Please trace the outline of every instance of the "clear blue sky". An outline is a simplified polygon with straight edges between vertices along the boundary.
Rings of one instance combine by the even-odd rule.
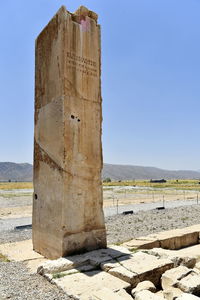
[[[0,3],[0,80],[1,84],[0,133],[0,161],[27,162],[32,163],[33,134],[34,76],[34,40],[39,33],[63,3],[71,11],[76,10],[78,6],[83,5],[99,13],[99,21],[102,26],[102,82],[103,104],[103,140],[104,162],[111,163],[153,166],[170,169],[200,169],[199,157],[200,143],[199,133],[200,127],[200,0],[109,0],[73,0],[69,1],[51,0],[21,0],[15,1],[7,0]]]

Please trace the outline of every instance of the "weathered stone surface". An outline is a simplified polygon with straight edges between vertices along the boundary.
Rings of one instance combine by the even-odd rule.
[[[176,250],[193,245],[195,245],[199,243],[199,242],[200,225],[195,225],[181,229],[176,229],[153,234],[147,236],[134,239],[133,239],[122,244],[123,246],[128,248],[129,249],[143,249],[162,248],[167,249]]]
[[[85,265],[90,264],[97,267],[101,265],[104,270],[103,265],[104,265],[108,264],[107,263],[112,265],[112,262],[116,262],[116,264],[118,264],[116,260],[117,258],[122,257],[126,254],[126,258],[128,259],[131,255],[129,251],[128,250],[121,247],[115,246],[116,247],[112,246],[105,249],[93,250],[95,251],[88,252],[84,254],[69,256],[65,258],[61,258],[54,260],[49,260],[45,262],[38,267],[38,273],[42,275],[48,273],[55,273],[64,271],[79,267]],[[105,268],[106,270],[110,268]]]
[[[179,254],[183,254],[185,256],[189,256],[195,258],[197,262],[200,261],[200,244],[192,246],[179,250]]]
[[[196,269],[200,270],[200,262],[197,262],[195,266]]]
[[[90,299],[99,300],[127,300],[131,299],[133,300],[133,298],[128,295],[129,294],[125,292],[127,291],[122,292],[121,291],[119,292],[114,292],[111,290],[107,288],[102,288],[101,290],[97,291],[92,294]],[[120,292],[121,292],[121,294],[120,296]],[[128,298],[129,297],[131,298]]]
[[[32,240],[26,240],[22,241],[2,244],[0,246],[0,253],[1,253],[6,256],[9,260],[18,261],[24,261],[34,259],[44,259],[44,257],[37,253],[38,252],[33,251],[33,247]]]
[[[160,246],[160,244],[158,240],[153,238],[148,238],[148,235],[147,237],[143,237],[135,239],[133,239],[129,241],[122,244],[123,246],[128,248],[129,249],[150,249],[155,248]]]
[[[108,272],[108,273],[125,281],[129,283],[133,286],[136,286],[138,284],[139,280],[138,274],[135,273],[122,266],[118,266],[120,267],[111,268]]]
[[[173,300],[182,295],[183,293],[180,289],[171,287],[171,288],[168,289],[163,291],[164,297],[166,300]]]
[[[143,290],[147,290],[153,293],[157,292],[156,291],[156,288],[154,284],[150,281],[146,280],[147,281],[143,281],[139,283],[138,284],[136,287],[137,288],[132,289],[131,293],[134,297],[136,293]]]
[[[189,228],[180,229],[176,229],[168,231],[161,232],[156,234],[149,235],[148,238],[151,238],[159,241],[159,247],[166,249],[176,250],[179,249],[193,245],[198,244],[199,242],[199,231],[189,227]]]
[[[127,289],[130,288],[130,284],[121,280],[120,279],[113,276],[108,273],[100,271],[92,271],[90,272],[73,274],[62,278],[54,279],[51,281],[64,291],[67,295],[79,298],[82,300],[87,300],[91,299],[91,295],[93,295],[98,291],[104,289],[102,288],[106,288],[112,291],[112,292],[116,292],[123,289]]]
[[[74,274],[82,272],[87,272],[92,271],[97,269],[94,266],[90,265],[85,265],[72,269],[60,272],[53,273],[51,274],[45,273],[44,276],[48,281],[50,281],[57,278],[60,278]]]
[[[196,274],[193,270],[191,273],[177,281],[177,282],[174,286],[182,290],[183,292],[193,294],[199,296],[200,296],[200,278],[199,274]]]
[[[100,264],[101,269],[107,272],[111,269],[116,268],[121,266],[117,260],[113,259],[108,261],[107,261]]]
[[[124,289],[118,291],[115,293],[123,298],[123,300],[133,300],[132,296],[127,293]]]
[[[25,261],[24,263],[28,269],[30,273],[37,273],[38,266],[39,266],[47,260],[44,258],[36,258],[38,259],[33,259]]]
[[[112,258],[116,258],[127,255],[131,255],[133,253],[126,248],[126,247],[114,245],[110,245],[106,250],[106,253],[112,257]]]
[[[160,290],[156,292],[155,295],[161,297],[163,299],[164,298],[164,294],[163,290]]]
[[[189,294],[185,293],[182,294],[182,295],[176,298],[176,300],[195,300],[199,299],[199,297]]]
[[[165,259],[159,259],[154,256],[142,252],[138,252],[128,257],[126,256],[118,258],[118,262],[126,269],[134,274],[136,274],[134,278],[133,276],[132,283],[132,287],[135,287],[139,282],[143,281],[148,280],[152,282],[157,286],[160,282],[161,275],[167,270],[173,268],[174,264],[169,260]],[[112,269],[108,272],[110,272],[114,269]]]
[[[37,272],[42,275],[46,274],[47,273],[54,273],[61,272],[63,271],[72,269],[74,267],[79,266],[82,264],[86,263],[86,260],[82,259],[80,259],[79,263],[76,263],[75,265],[74,261],[69,260],[66,258],[58,258],[60,259],[50,261],[50,260],[47,261],[43,263],[38,267]]]
[[[141,291],[137,293],[136,292],[135,300],[164,300],[164,298],[153,293],[149,291],[145,290]]]
[[[163,289],[166,290],[172,287],[176,284],[179,279],[185,276],[186,276],[192,272],[192,270],[187,268],[188,267],[182,266],[178,266],[180,267],[173,268],[167,271],[162,275],[161,280],[161,284]]]
[[[100,27],[97,23],[97,15],[82,6],[73,15],[63,6],[59,11],[39,35],[36,42],[35,108],[34,174],[33,228],[33,244],[34,250],[51,259],[57,258],[81,251],[90,251],[94,249],[106,247],[106,236],[102,204],[102,187],[101,180],[102,158],[101,133],[102,115],[101,82],[101,62]]]
[[[154,255],[160,258],[165,258],[169,259],[174,262],[174,265],[177,266],[181,265],[185,266],[189,268],[193,268],[195,266],[196,262],[196,258],[191,255],[189,257],[189,252],[188,255],[186,255],[179,250],[170,250],[159,248],[155,248],[153,249],[148,251],[148,252],[150,255]]]

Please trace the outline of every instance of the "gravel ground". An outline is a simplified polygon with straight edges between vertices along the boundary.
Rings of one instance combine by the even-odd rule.
[[[191,206],[187,206],[161,210],[141,211],[136,214],[130,215],[120,215],[106,218],[107,232],[107,238],[109,244],[113,243],[117,243],[129,240],[135,237],[139,237],[158,232],[172,229],[181,228],[200,223],[200,217],[199,219],[200,211],[200,205],[195,205]]]
[[[25,206],[32,205],[32,197],[30,196],[9,197],[10,198],[1,197],[1,194],[0,197],[0,207],[14,207]]]
[[[108,244],[117,243],[128,240],[135,237],[144,236],[153,233],[177,228],[181,228],[195,224],[199,224],[200,206],[196,205],[191,206],[187,206],[170,209],[161,210],[141,211],[136,214],[130,215],[120,215],[106,218],[107,236]],[[21,300],[28,299],[50,300],[69,299],[69,298],[39,275],[37,274],[29,274],[23,263],[15,262],[0,262],[0,300],[5,299]],[[12,242],[31,238],[31,230],[16,231],[7,231],[1,232],[0,239],[0,243]]]
[[[11,242],[15,242],[24,240],[31,239],[32,235],[32,230],[28,229],[24,230],[18,230],[6,231],[0,232],[0,244]]]
[[[141,211],[135,214],[131,215],[118,215],[106,218],[107,236],[108,244],[123,242],[135,237],[144,236],[153,233],[177,228],[181,228],[195,224],[200,224],[199,214],[200,216],[200,205],[194,205],[192,206],[188,206],[173,208],[171,209],[159,210]],[[1,232],[0,239],[0,244],[10,242],[12,242],[29,239],[31,238],[32,232],[29,228],[25,230],[19,230],[5,231]]]
[[[55,286],[50,283],[44,278],[40,275],[36,274],[29,274],[26,268],[23,263],[15,262],[11,262],[7,263],[2,261],[0,264],[0,300],[4,299],[25,300],[47,300],[45,299],[53,300],[57,299],[62,300],[67,300],[72,299],[67,296]]]

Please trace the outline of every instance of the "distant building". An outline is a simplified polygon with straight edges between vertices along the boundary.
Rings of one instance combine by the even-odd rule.
[[[150,182],[153,183],[166,183],[168,181],[164,179],[156,180],[152,180],[151,178]]]

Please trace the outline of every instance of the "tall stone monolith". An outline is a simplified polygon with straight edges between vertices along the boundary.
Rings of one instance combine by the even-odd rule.
[[[102,159],[102,145],[101,141],[102,123],[101,74],[101,58],[100,27],[97,23],[97,14],[81,6],[73,15],[62,6],[58,12],[39,35],[36,41],[35,101],[34,175],[33,226],[33,249],[48,258],[54,258],[80,252],[106,247],[106,235],[102,204],[102,186],[101,181]]]

